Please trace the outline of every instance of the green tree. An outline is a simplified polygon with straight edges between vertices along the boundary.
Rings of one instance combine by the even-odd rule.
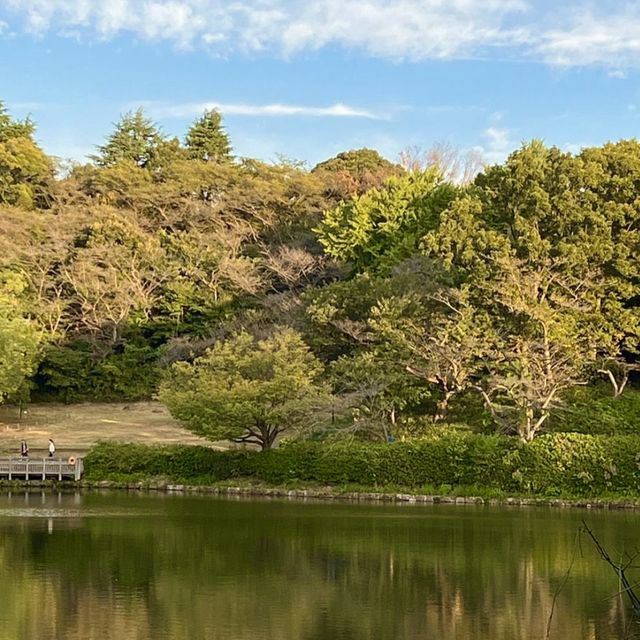
[[[51,191],[53,180],[53,165],[51,161],[37,145],[32,136],[35,128],[32,120],[17,121],[12,119],[0,100],[0,204],[16,205],[25,209],[49,206],[51,201]]]
[[[15,138],[32,138],[35,131],[35,126],[29,117],[21,121],[13,119],[6,108],[4,102],[0,99],[0,142],[5,142],[10,139]]]
[[[107,139],[106,143],[98,147],[99,153],[91,157],[100,166],[108,167],[124,161],[134,162],[139,168],[145,168],[152,163],[164,141],[164,137],[155,123],[145,115],[144,110],[140,108],[135,111],[124,114],[116,124],[114,129]]]
[[[189,157],[197,160],[221,162],[231,160],[231,146],[229,138],[222,125],[222,116],[217,109],[205,110],[201,117],[193,122],[186,136],[185,143]]]
[[[637,343],[640,330],[638,311],[629,305],[630,295],[637,290],[637,262],[632,259],[620,260],[621,256],[633,257],[640,247],[638,206],[627,201],[618,210],[597,192],[604,182],[615,181],[615,174],[607,176],[602,168],[554,148],[547,148],[535,141],[511,155],[506,164],[493,167],[477,178],[472,195],[454,202],[442,216],[439,228],[426,236],[425,247],[432,256],[440,258],[452,281],[468,287],[473,305],[485,310],[491,319],[494,335],[499,337],[493,356],[486,361],[486,374],[476,386],[499,425],[528,441],[537,435],[568,389],[587,380],[598,360],[619,357],[626,344]]]
[[[338,155],[320,163],[312,169],[312,173],[320,177],[325,185],[325,193],[333,202],[337,203],[354,195],[360,195],[373,188],[379,187],[390,177],[404,174],[404,169],[400,166],[392,163],[383,157],[376,151],[372,149],[363,148],[339,153]]]
[[[343,412],[347,408],[350,419],[338,421],[334,428],[340,437],[351,436],[363,439],[388,441],[389,437],[394,435],[404,410],[416,406],[429,399],[430,393],[424,386],[417,383],[397,360],[389,357],[389,353],[383,349],[374,349],[358,352],[351,356],[343,356],[331,364],[331,376],[335,392]]]
[[[20,391],[26,381],[35,370],[41,336],[41,332],[36,324],[22,313],[23,304],[22,299],[25,293],[26,284],[20,276],[4,271],[0,276],[0,404]]]
[[[192,362],[178,362],[172,366],[159,391],[159,398],[185,427],[198,434],[213,440],[230,439],[236,442],[257,444],[263,449],[270,449],[281,434],[290,432],[305,425],[313,404],[320,399],[322,392],[318,382],[322,367],[298,334],[291,330],[283,330],[271,337],[260,341],[246,333],[240,333],[228,341],[216,343],[206,354]]]
[[[455,397],[468,391],[476,384],[485,367],[485,361],[494,355],[495,341],[490,320],[485,310],[474,306],[466,289],[446,288],[435,283],[429,283],[381,300],[371,314],[370,324],[385,342],[388,352],[413,376],[429,389],[438,391],[437,409],[434,417],[435,421],[447,420],[451,403]]]
[[[376,150],[365,148],[342,152],[334,157],[317,164],[312,171],[317,172],[323,171],[337,173],[341,173],[345,172],[357,178],[363,178],[367,175],[377,173],[381,171],[395,172],[399,167],[384,158]]]
[[[321,243],[329,256],[353,263],[357,271],[370,270],[386,271],[417,252],[424,235],[437,227],[441,213],[458,193],[458,188],[442,181],[440,172],[436,167],[422,172],[417,172],[397,177],[392,177],[381,187],[341,203],[338,207],[327,212],[317,231]]]

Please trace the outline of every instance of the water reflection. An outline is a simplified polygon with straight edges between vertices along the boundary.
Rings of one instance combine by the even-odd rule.
[[[565,587],[558,593],[576,548],[576,532],[584,512],[536,509],[518,510],[465,507],[401,507],[220,500],[211,498],[134,494],[11,494],[0,498],[0,639],[119,639],[308,640],[411,639],[462,640],[528,640],[545,637],[551,606],[558,595],[549,638],[564,640],[616,640],[639,637],[624,602],[615,597],[616,578],[584,539]],[[610,550],[635,548],[640,541],[640,513],[588,513],[589,522]]]

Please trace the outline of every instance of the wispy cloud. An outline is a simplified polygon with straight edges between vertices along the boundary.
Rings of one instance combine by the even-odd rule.
[[[640,2],[636,0],[601,0],[597,5],[589,0],[570,0],[560,3],[549,0],[361,0],[233,0],[4,0],[0,5],[0,24],[38,34],[51,31],[63,36],[108,39],[126,32],[146,41],[169,41],[182,48],[200,47],[218,53],[242,52],[288,56],[333,45],[395,60],[411,60],[489,57],[497,52],[501,58],[531,59],[554,65],[571,66],[600,65],[617,69],[640,66]]]
[[[141,102],[142,106],[153,116],[159,118],[179,118],[196,116],[206,110],[217,109],[224,115],[255,116],[270,116],[274,117],[283,116],[328,117],[347,118],[386,119],[386,116],[367,110],[339,103],[328,106],[306,106],[280,103],[259,105],[240,103],[205,102],[198,103],[171,104],[161,104],[150,102]],[[134,105],[129,105],[130,109]]]
[[[374,56],[408,59],[445,58],[473,55],[480,49],[508,45],[528,40],[529,36],[521,26],[510,24],[513,17],[527,11],[525,0],[396,0],[317,0],[310,2],[277,0],[145,0],[4,0],[7,8],[1,18],[19,22],[30,32],[85,33],[90,37],[107,39],[126,31],[146,40],[169,40],[182,47],[201,46],[226,51],[268,52],[287,55],[335,44],[348,48],[363,50]]]
[[[605,3],[598,14],[587,10],[572,13],[563,26],[548,30],[542,34],[536,48],[544,59],[554,64],[565,66],[585,66],[597,64],[613,67],[615,73],[620,75],[622,66],[637,66],[640,61],[640,5],[636,2],[631,3],[619,2],[617,9]]]

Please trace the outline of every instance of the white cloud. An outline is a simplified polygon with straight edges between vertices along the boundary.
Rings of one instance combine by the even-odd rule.
[[[620,3],[621,11],[607,11],[607,7],[599,14],[586,11],[573,13],[571,20],[565,20],[565,26],[549,30],[542,34],[537,49],[545,60],[561,66],[584,66],[597,64],[613,67],[613,74],[619,73],[622,66],[637,66],[640,59],[640,9],[637,2],[632,4]]]
[[[297,116],[320,117],[342,117],[376,119],[384,119],[384,117],[371,111],[338,103],[330,106],[306,106],[276,103],[272,104],[256,105],[241,103],[204,102],[200,103],[190,103],[171,105],[143,102],[142,105],[156,118],[179,118],[195,116],[206,110],[217,109],[224,115],[257,116]]]
[[[35,33],[80,34],[86,38],[108,39],[125,32],[147,41],[169,41],[180,47],[201,47],[217,53],[227,54],[239,51],[290,56],[297,53],[335,45],[384,58],[412,60],[489,57],[496,52],[501,58],[530,59],[561,66],[601,65],[612,69],[614,76],[627,67],[640,67],[640,2],[636,0],[601,0],[597,5],[589,0],[567,0],[561,3],[552,0],[157,0],[4,0],[0,5],[0,22]]]
[[[458,57],[473,55],[480,49],[522,42],[530,36],[520,27],[511,27],[509,20],[525,11],[527,6],[524,0],[396,0],[317,0],[311,2],[297,0],[140,0],[5,0],[9,16],[22,20],[28,31],[38,33],[52,30],[58,32],[80,29],[100,38],[109,38],[121,32],[128,32],[147,40],[170,40],[181,46],[201,45],[221,49],[255,52],[269,51],[285,55],[334,44],[362,50],[376,56],[413,59]]]
[[[494,126],[490,126],[484,131],[482,136],[486,143],[475,148],[489,164],[501,163],[513,149],[514,145],[510,135],[511,131],[506,128],[499,128]]]
[[[505,149],[510,145],[509,136],[509,129],[490,127],[484,131],[484,136],[488,141],[490,148],[501,150]]]

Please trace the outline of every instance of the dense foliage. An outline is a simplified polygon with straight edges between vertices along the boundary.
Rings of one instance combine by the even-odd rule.
[[[377,442],[427,435],[457,421],[481,433],[509,433],[528,443],[546,431],[637,432],[633,401],[640,337],[640,145],[634,139],[570,154],[535,141],[514,152],[503,164],[484,168],[475,178],[456,179],[448,154],[440,150],[396,165],[369,149],[345,151],[309,170],[289,159],[270,164],[234,156],[220,113],[208,110],[185,132],[184,142],[167,136],[141,109],[124,115],[88,163],[55,175],[55,163],[35,143],[33,122],[14,120],[0,103],[0,399],[115,399],[161,398],[187,427],[208,437],[251,441],[267,449],[283,439],[304,435],[315,440]]]
[[[214,440],[230,439],[235,441],[256,444],[263,449],[271,448],[279,435],[296,426],[304,428],[321,396],[318,380],[321,372],[321,365],[297,333],[287,329],[259,342],[248,333],[241,333],[229,340],[217,343],[202,356],[193,362],[178,362],[171,369],[160,389],[159,397],[182,423],[196,433]]]
[[[592,496],[609,494],[636,495],[640,492],[640,436],[592,436],[581,434],[547,434],[527,444],[506,436],[484,436],[466,433],[452,433],[409,442],[388,444],[339,443],[329,446],[312,442],[290,444],[261,454],[254,451],[217,451],[201,447],[158,447],[104,443],[92,448],[86,459],[87,479],[92,480],[134,480],[153,477],[175,482],[213,482],[245,478],[276,484],[299,482],[327,485],[358,485],[362,487],[388,487],[447,492],[459,487],[469,492],[491,490],[521,494],[544,495]]]

